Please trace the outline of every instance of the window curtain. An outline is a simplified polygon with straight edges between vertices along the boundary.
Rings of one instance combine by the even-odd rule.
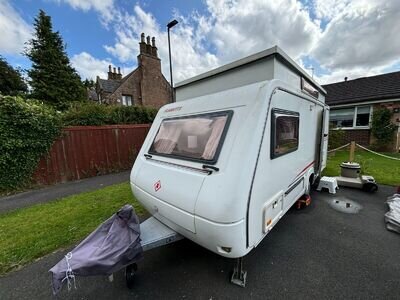
[[[154,144],[154,150],[159,153],[168,154],[172,153],[177,143],[179,137],[182,131],[182,125],[178,122],[163,122],[161,125]]]
[[[278,118],[279,125],[279,133],[278,131],[279,136],[279,140],[282,141],[296,138],[296,122],[293,118],[289,118],[282,117]]]
[[[210,136],[208,140],[203,153],[202,156],[203,159],[209,160],[213,158],[216,152],[217,147],[219,143],[223,130],[224,129],[227,117],[223,116],[224,117],[219,117],[215,119],[212,125],[212,131]]]

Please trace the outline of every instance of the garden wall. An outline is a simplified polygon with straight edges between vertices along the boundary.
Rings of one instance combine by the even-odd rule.
[[[142,125],[117,125],[95,126],[77,126],[64,128],[60,139],[56,140],[52,146],[47,156],[42,158],[33,176],[34,182],[45,185],[76,180],[89,177],[130,169],[142,145],[151,125],[146,124]]]

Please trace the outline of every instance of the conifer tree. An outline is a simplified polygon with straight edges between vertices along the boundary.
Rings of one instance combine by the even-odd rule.
[[[47,15],[43,10],[40,10],[38,15],[35,19],[34,26],[35,32],[34,37],[29,41],[24,53],[32,62],[32,67],[28,72],[30,79],[29,83],[32,89],[32,97],[52,105],[58,109],[66,109],[71,101],[80,101],[85,99],[85,89],[77,72],[71,65],[61,36],[59,32],[53,32],[51,17]]]
[[[20,70],[13,68],[4,58],[0,56],[0,94],[7,95],[13,95],[11,96],[23,94],[27,92],[27,86],[22,77]]]

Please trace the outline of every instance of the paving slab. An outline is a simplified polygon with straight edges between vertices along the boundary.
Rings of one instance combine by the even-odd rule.
[[[77,278],[77,288],[70,291],[63,289],[57,298],[64,299],[254,299],[399,299],[400,287],[400,235],[386,230],[383,216],[387,209],[385,201],[388,196],[394,193],[394,188],[381,186],[377,194],[368,194],[359,190],[341,188],[335,196],[325,192],[312,192],[312,206],[300,211],[290,210],[263,241],[244,260],[244,266],[248,273],[248,283],[246,289],[229,284],[229,275],[235,261],[221,257],[187,240],[183,240],[173,244],[146,252],[143,261],[140,261],[134,289],[128,290],[125,286],[123,271],[116,273],[113,282],[102,276],[82,278]],[[68,249],[50,255],[18,271],[10,273],[0,279],[0,299],[52,299],[48,270],[67,253]],[[346,213],[333,208],[330,202],[335,199],[350,200],[362,206],[357,213]]]

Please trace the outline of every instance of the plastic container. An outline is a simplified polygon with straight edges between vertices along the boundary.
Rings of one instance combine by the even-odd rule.
[[[340,165],[341,169],[341,176],[343,177],[354,178],[358,178],[360,174],[360,164],[353,162],[344,162]]]

